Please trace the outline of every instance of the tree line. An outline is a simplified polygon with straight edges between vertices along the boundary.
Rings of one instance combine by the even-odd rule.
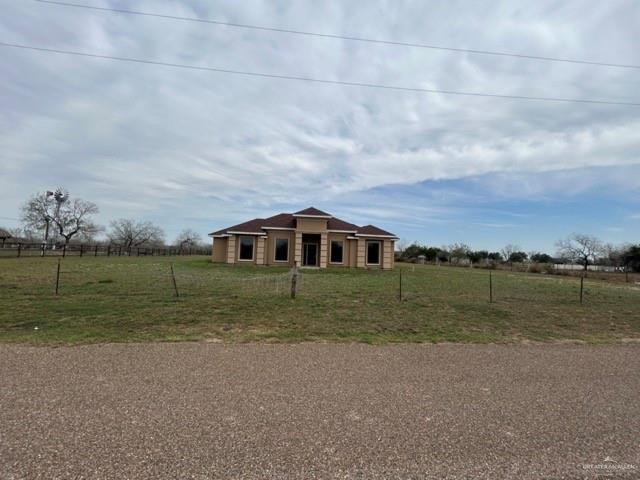
[[[508,244],[499,251],[474,250],[465,244],[459,243],[438,247],[425,245],[415,242],[409,245],[400,242],[396,254],[397,260],[412,262],[420,261],[445,263],[453,265],[486,265],[534,263],[539,264],[574,264],[581,265],[584,270],[588,270],[589,266],[596,265],[609,266],[630,271],[640,272],[640,245],[626,244],[616,246],[611,244],[605,243],[593,236],[577,233],[556,242],[557,253],[553,256],[547,253],[538,251],[526,252],[516,245]]]
[[[112,220],[106,228],[97,224],[94,219],[99,212],[99,208],[95,203],[78,198],[72,199],[64,189],[34,194],[22,205],[20,215],[21,227],[13,229],[0,228],[0,241],[4,244],[7,240],[20,241],[26,243],[42,243],[54,245],[67,245],[71,243],[96,243],[97,236],[104,233],[107,243],[125,248],[148,247],[161,247],[167,245],[165,233],[161,227],[149,221],[124,218]],[[179,248],[201,248],[206,246],[200,234],[190,228],[182,230],[171,244]]]

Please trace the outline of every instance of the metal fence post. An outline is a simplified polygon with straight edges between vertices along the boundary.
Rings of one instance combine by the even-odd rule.
[[[176,297],[179,298],[179,294],[177,285],[174,272],[173,265],[171,262],[170,267],[172,278],[175,294]]]
[[[61,260],[62,259],[58,258],[57,270],[56,277],[55,294],[58,295],[59,284],[60,272],[60,268]]]
[[[66,249],[67,245],[65,243],[63,246],[63,254],[62,252],[63,259],[66,255]]]
[[[492,273],[493,272],[489,271],[489,303],[493,303],[493,296],[492,279]]]
[[[81,258],[83,255],[83,244],[80,244],[80,249],[79,254]]]
[[[96,243],[94,251],[94,256],[97,257],[98,255],[98,246]]]
[[[292,270],[291,279],[291,298],[295,300],[297,289],[298,271],[297,266],[294,266]]]
[[[18,243],[17,257],[19,258],[21,255],[21,248],[22,244],[20,243]]]

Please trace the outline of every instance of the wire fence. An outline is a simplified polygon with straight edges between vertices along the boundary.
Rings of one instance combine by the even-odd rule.
[[[161,247],[128,246],[105,244],[57,244],[14,242],[5,242],[0,245],[0,258],[41,257],[47,257],[54,256],[58,257],[75,256],[81,257],[86,256],[165,256],[188,255],[209,255],[211,250],[203,248],[190,248],[165,246]]]
[[[552,305],[590,303],[614,305],[631,301],[640,303],[640,278],[634,277],[627,283],[614,283],[591,278],[445,267],[429,267],[414,265],[402,265],[391,271],[351,269],[306,270],[275,267],[238,267],[211,264],[208,258],[198,257],[176,261],[160,256],[156,250],[154,257],[136,259],[124,258],[103,258],[90,261],[62,257],[16,261],[10,270],[0,270],[0,290],[16,295],[86,295],[97,298],[146,296],[164,301],[173,298],[230,298],[242,301],[266,301],[270,298],[298,298],[313,302],[346,305],[405,303],[426,306],[436,302],[474,305],[487,304],[510,304],[524,306],[534,304]]]

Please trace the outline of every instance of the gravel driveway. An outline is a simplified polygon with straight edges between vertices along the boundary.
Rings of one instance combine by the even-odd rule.
[[[114,344],[59,348],[0,345],[0,478],[121,478],[492,478],[603,478],[603,471],[618,477],[640,478],[640,345],[590,346],[568,345],[406,345],[378,346],[335,344],[225,345],[204,343]]]

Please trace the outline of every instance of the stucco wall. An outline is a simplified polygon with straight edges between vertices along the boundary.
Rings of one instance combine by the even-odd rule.
[[[267,238],[265,246],[265,260],[267,265],[282,266],[288,266],[290,267],[294,265],[295,249],[295,232],[290,230],[268,230]],[[289,243],[288,261],[286,262],[275,261],[275,251],[276,239],[280,239],[278,238],[288,239]]]
[[[327,219],[298,218],[296,220],[297,230],[306,233],[319,233],[327,230]]]
[[[212,246],[212,261],[218,263],[222,263],[226,262],[227,256],[227,238],[214,238]]]

